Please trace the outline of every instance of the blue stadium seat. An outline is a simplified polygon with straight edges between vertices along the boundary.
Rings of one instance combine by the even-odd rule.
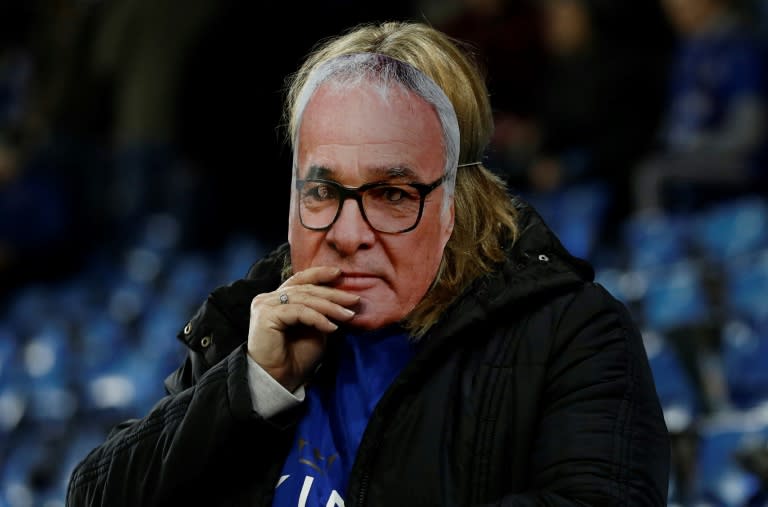
[[[628,267],[635,270],[653,269],[663,267],[688,259],[691,253],[688,235],[688,230],[690,218],[686,215],[681,214],[677,215],[662,213],[638,213],[626,219],[622,227],[622,237],[624,249],[626,253]]]
[[[176,250],[180,243],[182,238],[182,225],[177,218],[168,213],[155,213],[145,216],[144,218],[133,246],[141,248],[146,248],[156,252],[170,253]]]
[[[25,336],[39,331],[50,315],[57,313],[51,297],[46,288],[35,284],[32,284],[19,288],[9,300],[9,306],[5,310],[4,319],[7,325],[15,331],[19,336]],[[47,316],[43,320],[41,316]]]
[[[17,360],[20,340],[16,333],[9,327],[0,327],[0,387],[15,374],[18,375],[19,368],[19,364]]]
[[[53,321],[46,323],[40,331],[27,339],[23,346],[21,359],[24,373],[30,382],[47,382],[68,383],[72,378],[73,366],[78,357],[73,352],[71,338],[64,323]]]
[[[263,256],[266,252],[267,246],[254,238],[239,236],[235,236],[229,240],[220,254],[214,262],[213,283],[216,286],[227,284],[244,277],[254,262]]]
[[[556,231],[565,247],[575,256],[586,259],[591,259],[595,248],[601,237],[605,220],[605,214],[608,208],[610,195],[606,187],[598,184],[581,184],[565,189],[561,197],[559,219],[556,223]]]
[[[177,338],[177,334],[191,315],[189,310],[170,304],[158,304],[148,311],[143,317],[139,327],[140,343],[140,352],[147,362],[153,366],[157,376],[164,377],[176,369],[182,362],[186,353],[186,347]]]
[[[18,385],[23,387],[23,391],[26,402],[25,415],[31,421],[54,425],[59,424],[66,424],[75,413],[78,405],[77,393],[74,389],[74,373],[76,369],[78,357],[73,350],[71,338],[65,331],[64,325],[54,322],[27,340],[19,351],[19,359],[22,365],[23,377]]]
[[[725,507],[744,507],[745,503],[759,488],[759,479],[742,469],[735,458],[735,453],[753,439],[763,439],[768,433],[765,425],[756,425],[742,414],[735,413],[711,424],[703,425],[699,437],[695,483],[695,494],[698,502],[693,505],[707,504]]]
[[[28,402],[27,389],[23,383],[16,381],[10,382],[6,380],[0,386],[0,437],[0,444],[16,431],[26,415]],[[2,445],[0,445],[0,451],[2,451]]]
[[[703,255],[718,263],[725,262],[735,256],[752,253],[764,248],[768,248],[768,200],[757,196],[748,196],[741,198],[735,198],[731,200],[716,204],[707,210],[699,213],[693,227],[692,240]]]
[[[85,382],[82,396],[85,413],[101,419],[108,419],[115,418],[117,414],[126,417],[136,417],[143,416],[148,408],[164,395],[162,382],[165,378],[157,372],[157,366],[150,363],[140,353],[129,353],[107,371],[94,375]]]
[[[676,352],[669,344],[664,336],[652,331],[647,331],[642,334],[656,388],[662,407],[667,425],[670,431],[675,432],[684,431],[694,423],[702,410],[700,398],[692,381],[685,371]]]
[[[706,322],[710,315],[711,306],[700,266],[692,261],[682,261],[663,268],[650,270],[645,273],[648,278],[647,289],[642,302],[644,324],[654,329],[665,331],[680,327]]]
[[[79,329],[77,355],[79,363],[78,372],[80,377],[96,374],[108,369],[125,354],[130,353],[131,348],[136,346],[135,342],[129,341],[134,339],[134,334],[128,334],[127,328],[123,324],[118,322],[109,315],[105,310],[98,312],[93,312]]]
[[[10,433],[18,426],[26,411],[26,394],[23,388],[23,381],[24,373],[21,358],[21,348],[19,340],[14,332],[7,328],[0,328],[0,438],[0,458],[2,458],[2,451],[4,440],[4,436]]]
[[[78,325],[87,321],[99,305],[103,305],[103,300],[99,298],[99,292],[96,287],[90,286],[81,276],[76,276],[50,287],[52,302],[60,315],[65,316],[67,321],[73,325]]]
[[[741,317],[756,323],[768,323],[768,248],[751,255],[746,255],[726,261],[725,266],[726,279],[724,286],[724,294],[728,312],[735,317]]]
[[[27,392],[26,422],[47,425],[49,430],[65,427],[76,414],[79,407],[79,394],[75,388],[65,383],[51,380],[31,384]]]
[[[42,438],[31,430],[17,432],[14,436],[12,447],[7,454],[0,470],[0,497],[8,506],[35,506],[40,505],[36,490],[31,483],[32,475],[40,464],[45,462],[48,457],[48,450]]]
[[[747,323],[733,320],[724,327],[722,335],[722,354],[724,371],[731,401],[734,406],[741,409],[750,409],[768,401],[768,332],[762,332]]]
[[[165,281],[162,291],[164,297],[171,297],[176,299],[185,306],[198,305],[202,303],[212,288],[212,271],[211,261],[206,255],[195,253],[183,253],[177,255],[169,262],[169,266],[165,274]]]

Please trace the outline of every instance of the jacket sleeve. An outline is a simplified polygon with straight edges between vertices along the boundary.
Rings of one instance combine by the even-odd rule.
[[[596,284],[590,284],[545,317],[552,323],[552,341],[542,388],[538,428],[532,445],[530,491],[505,497],[499,504],[506,507],[541,506],[643,506],[666,507],[671,458],[669,437],[642,339],[626,308]],[[544,334],[536,339],[547,339]]]
[[[191,498],[198,500],[212,490],[222,492],[227,481],[236,481],[245,468],[252,479],[264,473],[269,462],[268,458],[286,437],[284,420],[261,420],[253,411],[247,379],[246,354],[242,345],[200,377],[198,382],[189,388],[161,399],[144,419],[127,421],[114,428],[103,443],[92,451],[75,467],[68,485],[67,506],[135,506],[184,505]]]

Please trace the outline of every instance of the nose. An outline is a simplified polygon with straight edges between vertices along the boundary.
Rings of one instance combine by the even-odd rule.
[[[352,199],[347,199],[343,204],[336,221],[327,232],[325,238],[332,248],[343,255],[350,255],[361,249],[367,249],[371,247],[376,239],[375,231],[368,225],[364,218],[358,204]]]

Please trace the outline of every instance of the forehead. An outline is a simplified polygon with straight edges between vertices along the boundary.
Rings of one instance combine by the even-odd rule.
[[[326,167],[333,171],[356,170],[361,173],[385,168],[404,167],[424,176],[439,175],[443,168],[443,142],[441,125],[433,106],[414,93],[398,86],[392,87],[384,92],[381,87],[361,81],[354,86],[339,86],[333,83],[326,83],[320,86],[309,101],[303,114],[298,137],[298,160],[300,172],[305,172],[309,166]]]

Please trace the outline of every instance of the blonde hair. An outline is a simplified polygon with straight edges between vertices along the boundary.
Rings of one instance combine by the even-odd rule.
[[[437,275],[426,295],[402,322],[414,338],[422,337],[456,298],[477,278],[492,271],[505,257],[504,247],[517,238],[516,211],[503,181],[482,165],[481,161],[493,131],[493,120],[487,88],[470,46],[423,23],[404,21],[359,24],[341,35],[321,41],[308,56],[297,72],[288,77],[284,115],[286,121],[288,142],[296,140],[301,112],[297,108],[298,100],[313,70],[327,61],[342,55],[358,53],[375,53],[408,63],[428,76],[441,88],[452,104],[459,125],[460,137],[459,164],[471,166],[457,170],[454,198],[455,212],[454,230],[446,245]],[[290,274],[290,260],[286,259],[285,275]]]

